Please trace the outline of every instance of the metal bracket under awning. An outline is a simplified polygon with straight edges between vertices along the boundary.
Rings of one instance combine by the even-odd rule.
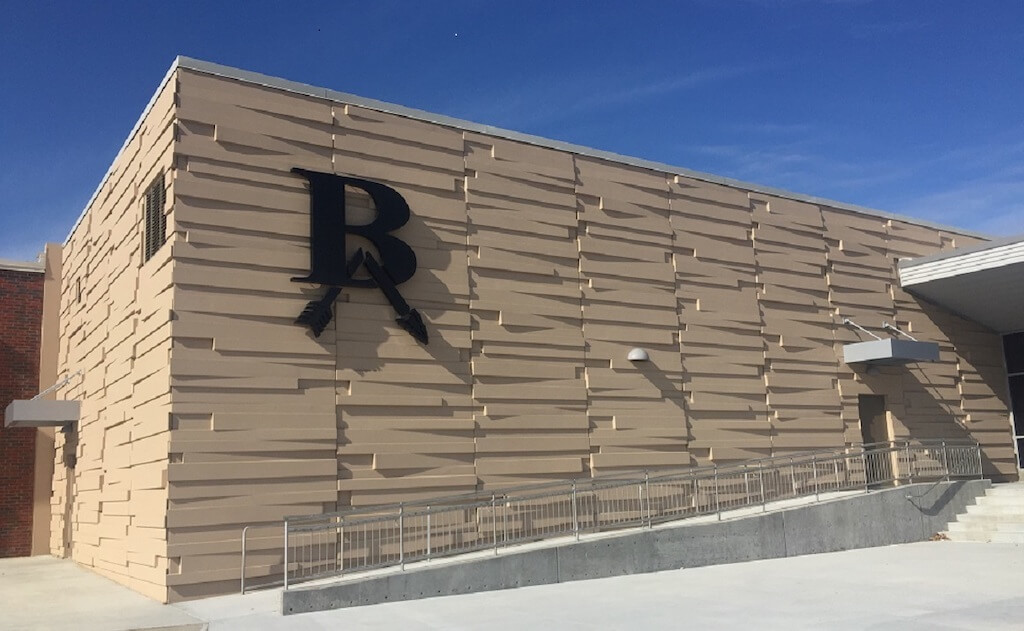
[[[895,365],[925,361],[932,362],[939,361],[939,343],[889,338],[884,338],[876,340],[843,345],[844,361],[848,364],[860,363],[875,365]]]

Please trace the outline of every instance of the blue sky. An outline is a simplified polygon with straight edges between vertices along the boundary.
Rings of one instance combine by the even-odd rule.
[[[456,1],[288,2],[69,2],[0,0],[0,258],[33,259],[45,241],[62,241],[177,53],[492,125],[998,235],[1024,233],[1024,3],[1015,1],[867,0],[693,0],[685,2]]]

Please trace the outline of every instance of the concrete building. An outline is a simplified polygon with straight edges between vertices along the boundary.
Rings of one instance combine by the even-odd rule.
[[[987,476],[1001,481],[1018,477],[1002,334],[1024,330],[1021,311],[997,329],[967,312],[925,301],[901,285],[901,261],[988,246],[985,235],[497,129],[189,59],[177,59],[63,246],[50,246],[46,264],[59,281],[47,289],[43,333],[57,331],[49,383],[71,377],[56,396],[82,405],[72,430],[57,434],[49,548],[158,600],[178,600],[237,590],[239,535],[245,524],[277,524],[288,515],[627,470],[677,468],[899,438],[974,439],[982,445]],[[1023,295],[1019,273],[1008,276],[1003,294]],[[1019,336],[1006,343],[1019,366]]]

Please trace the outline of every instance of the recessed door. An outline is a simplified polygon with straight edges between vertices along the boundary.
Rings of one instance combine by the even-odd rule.
[[[883,395],[862,395],[858,395],[858,403],[862,440],[865,444],[890,442],[891,438],[886,414],[885,399]]]
[[[1024,470],[1024,332],[1003,336],[1005,360],[1008,376],[1008,382],[1011,407],[1011,420],[1018,467]]]

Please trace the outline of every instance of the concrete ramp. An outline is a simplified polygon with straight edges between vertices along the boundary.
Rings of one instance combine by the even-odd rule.
[[[760,512],[756,508],[722,514],[722,522],[714,515],[647,528],[585,536],[579,541],[572,539],[555,540],[462,556],[419,563],[404,570],[393,568],[294,588],[283,592],[282,611],[285,615],[388,602],[634,574],[923,541],[938,533],[992,484],[987,479],[907,485],[864,493],[849,494],[819,503]]]

